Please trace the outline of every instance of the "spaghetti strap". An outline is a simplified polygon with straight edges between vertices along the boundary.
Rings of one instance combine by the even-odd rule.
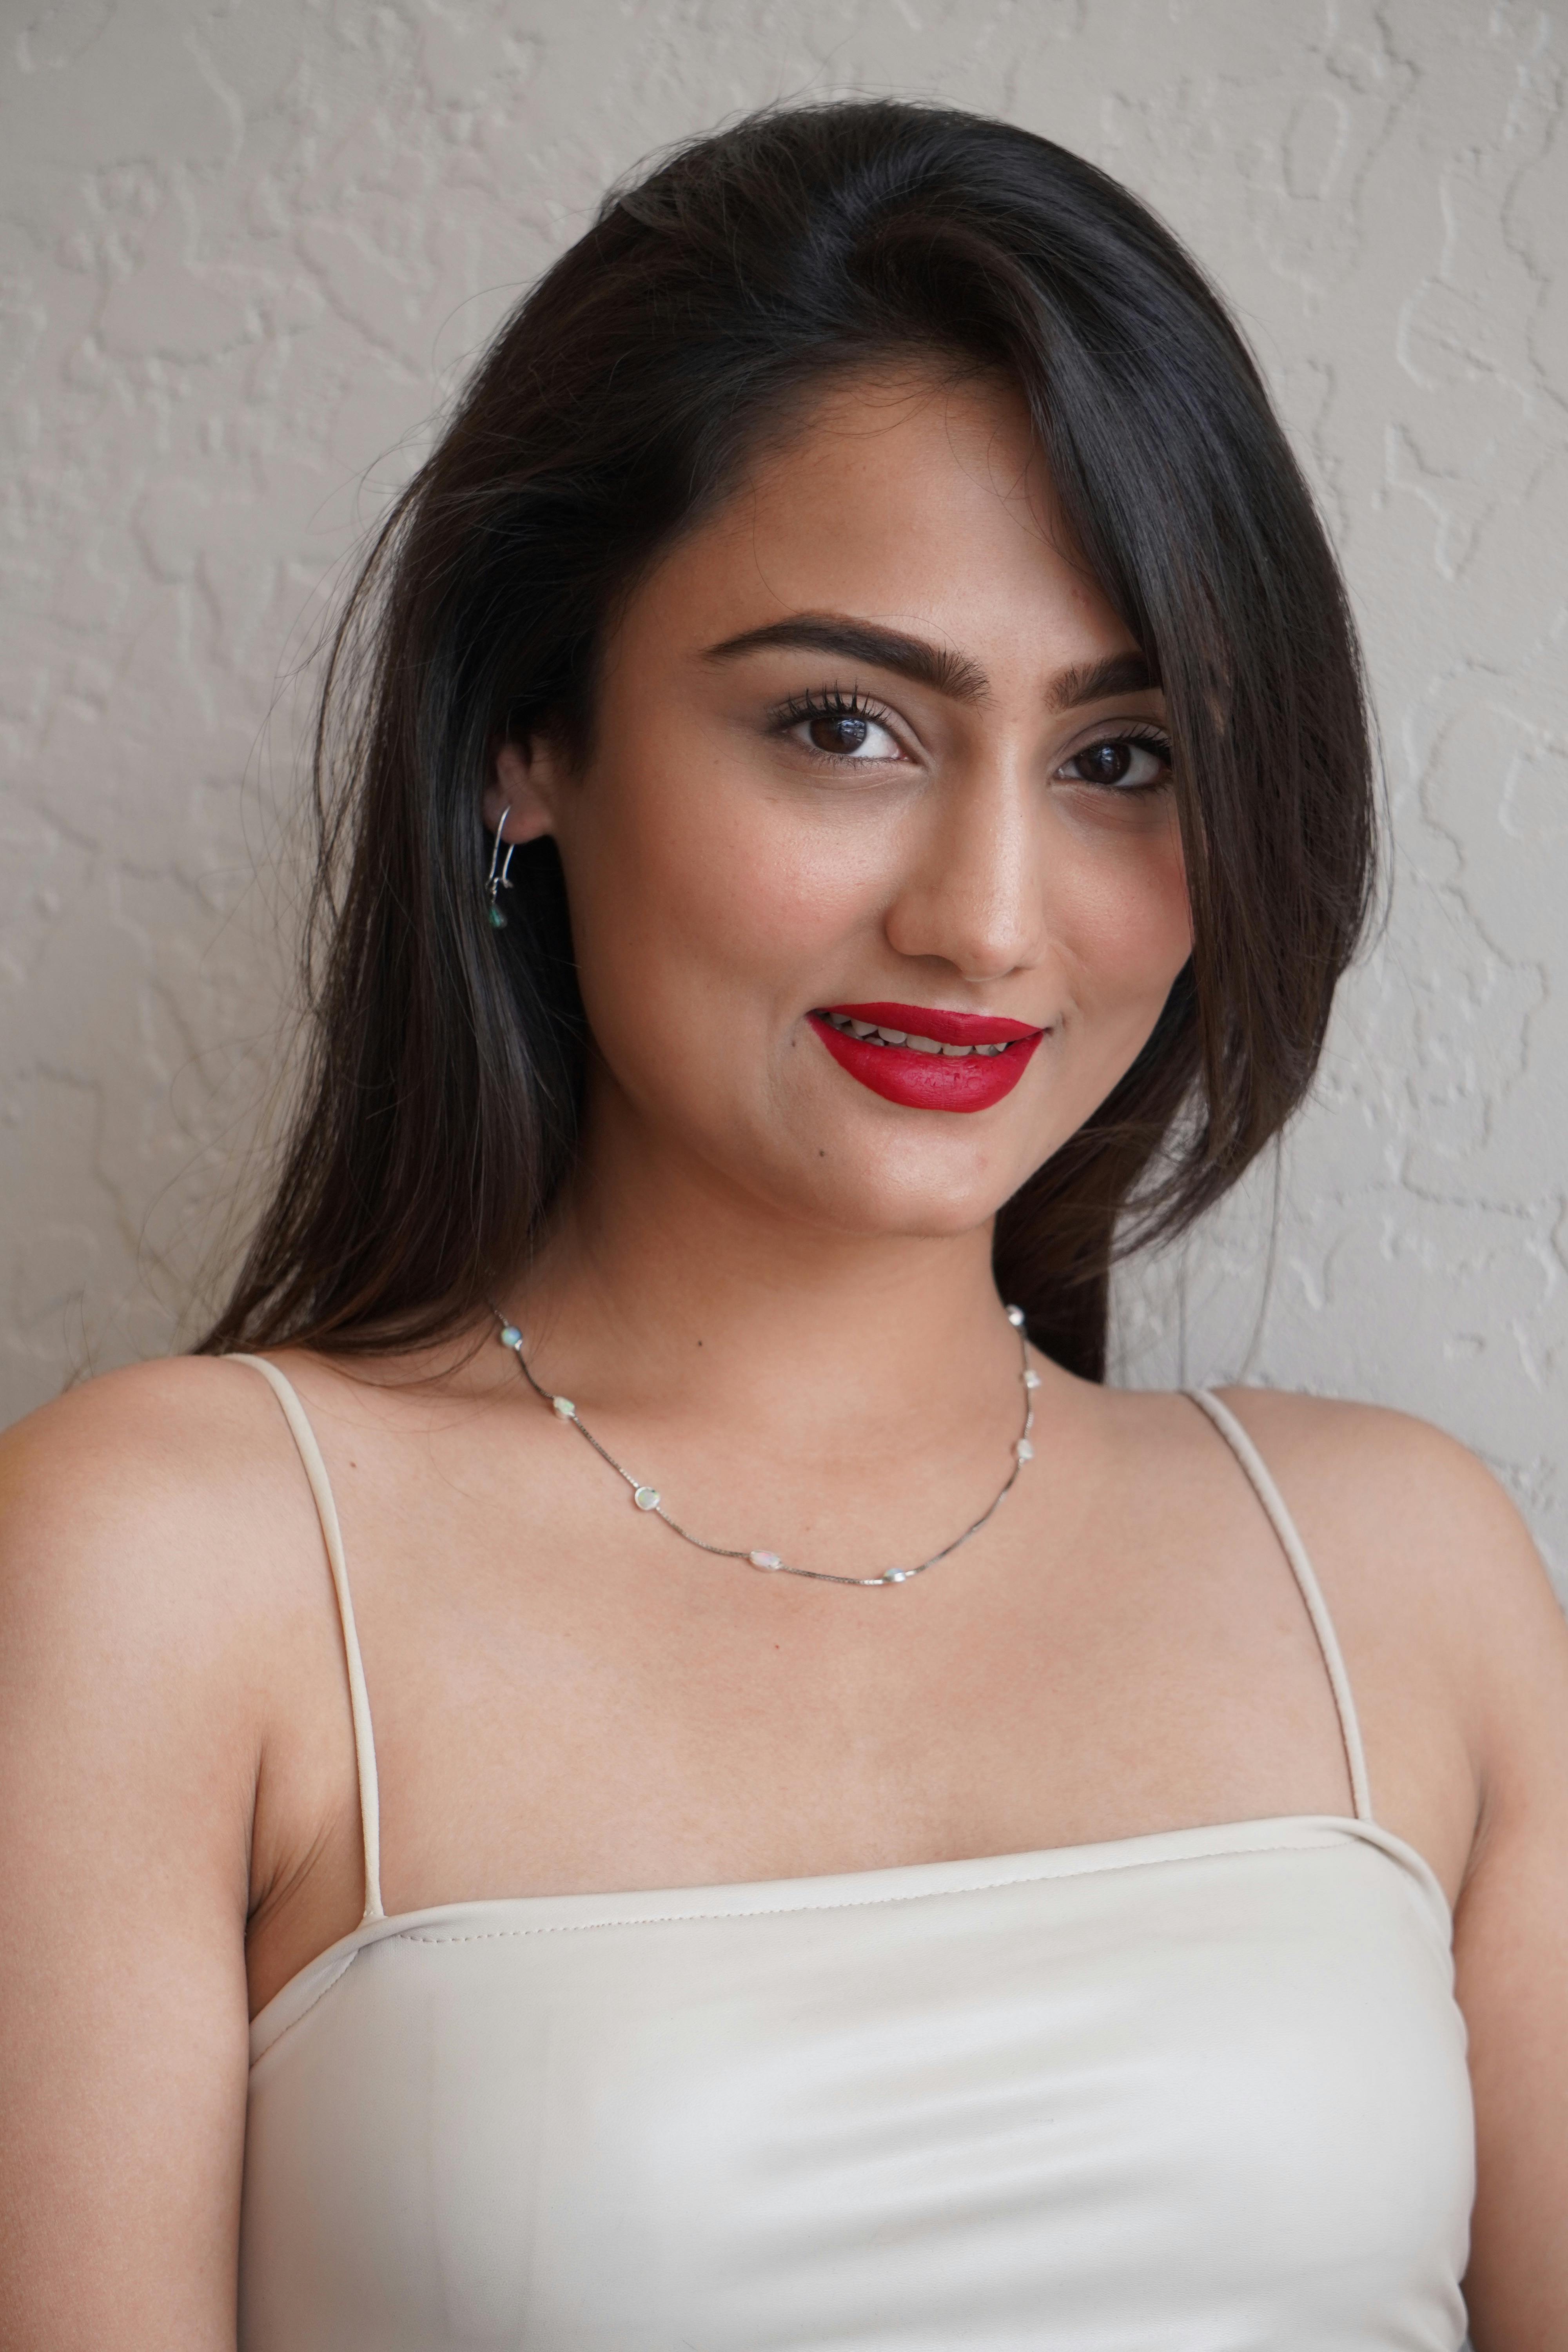
[[[1274,1480],[1246,1430],[1228,1408],[1210,1391],[1185,1391],[1225,1440],[1250,1484],[1271,1525],[1291,1569],[1318,1643],[1337,1709],[1356,1821],[1374,1824],[1363,1745],[1351,1686],[1335,1630],[1306,1549]]]
[[[379,1795],[372,1720],[339,1521],[325,1463],[299,1395],[286,1376],[266,1357],[236,1352],[228,1360],[255,1368],[273,1390],[295,1442],[316,1505],[338,1606],[347,1672],[357,1766],[364,1865],[365,1903],[362,1924],[383,1918],[379,1873]]]

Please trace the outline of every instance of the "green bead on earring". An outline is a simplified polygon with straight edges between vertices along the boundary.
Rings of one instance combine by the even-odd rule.
[[[489,924],[496,931],[508,927],[508,917],[499,903],[499,889],[512,887],[510,878],[510,867],[516,843],[506,843],[504,860],[501,856],[504,827],[510,814],[510,804],[503,812],[501,819],[496,829],[487,886]]]

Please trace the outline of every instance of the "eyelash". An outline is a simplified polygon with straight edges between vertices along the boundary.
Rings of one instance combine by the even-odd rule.
[[[794,727],[815,718],[859,718],[893,730],[888,710],[857,692],[837,688],[806,692],[792,698],[773,713],[771,731],[783,736]],[[1094,786],[1090,778],[1072,779],[1126,799],[1152,795],[1168,784],[1173,751],[1169,737],[1156,726],[1131,722],[1082,746],[1071,757],[1076,760],[1102,746],[1135,742],[1157,753],[1166,764],[1166,775],[1142,784]],[[859,765],[867,763],[810,746],[812,757],[834,765]]]
[[[773,712],[772,730],[782,735],[801,722],[818,718],[856,718],[868,720],[893,731],[890,713],[856,691],[835,688],[807,692],[792,698]],[[837,763],[866,764],[849,761],[848,755],[830,754],[810,746],[815,757]]]

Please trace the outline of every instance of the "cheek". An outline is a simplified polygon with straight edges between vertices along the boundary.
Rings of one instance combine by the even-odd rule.
[[[1191,913],[1179,830],[1173,809],[1152,820],[1141,814],[1072,827],[1072,843],[1055,865],[1051,925],[1074,971],[1079,992],[1085,1004],[1136,1009],[1151,998],[1159,1005],[1192,950]]]
[[[809,1007],[811,992],[837,942],[855,931],[878,888],[861,845],[794,803],[738,786],[732,767],[689,761],[642,766],[636,777],[606,777],[592,785],[563,843],[585,1003],[601,1044],[654,1027],[672,1013],[715,1013],[731,1029],[755,1024],[763,1030]]]

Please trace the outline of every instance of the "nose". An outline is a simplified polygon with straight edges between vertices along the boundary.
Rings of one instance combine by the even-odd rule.
[[[1032,782],[1021,763],[997,759],[983,772],[939,790],[924,812],[909,862],[885,916],[886,937],[900,957],[939,962],[969,983],[991,983],[1037,962],[1043,951],[1047,915],[1039,824]]]

